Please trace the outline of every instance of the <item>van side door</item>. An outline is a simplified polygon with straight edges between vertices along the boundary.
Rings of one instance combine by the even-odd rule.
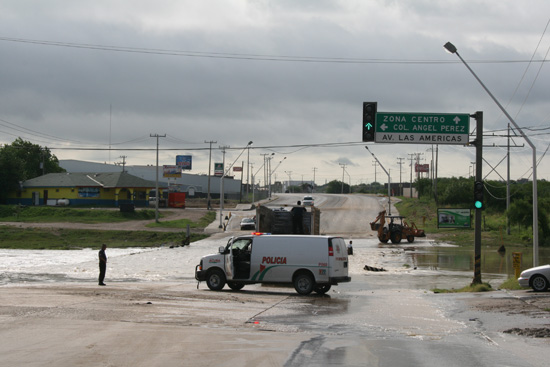
[[[225,269],[227,280],[234,280],[238,279],[243,280],[250,278],[250,266],[252,243],[252,238],[235,238],[232,242],[229,248],[229,252],[226,256]]]
[[[233,275],[233,260],[231,248],[234,240],[236,239],[232,237],[233,238],[230,238],[227,245],[226,246],[224,254],[225,259],[224,263],[224,267],[226,278],[227,279],[232,279]]]

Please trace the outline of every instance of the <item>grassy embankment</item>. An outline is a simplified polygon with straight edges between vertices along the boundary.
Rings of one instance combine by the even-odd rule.
[[[474,246],[474,212],[472,209],[472,225],[470,229],[451,229],[447,228],[439,229],[437,226],[437,208],[435,202],[429,199],[418,199],[402,198],[402,201],[396,204],[400,214],[406,216],[408,221],[415,222],[419,228],[423,229],[428,233],[435,236],[436,241],[452,243],[461,246]],[[484,246],[494,246],[497,248],[502,245],[527,246],[531,246],[531,234],[528,229],[520,230],[513,228],[510,235],[506,235],[506,218],[504,212],[492,212],[487,210],[482,213],[482,242]]]
[[[9,226],[0,226],[0,248],[25,249],[75,249],[87,247],[98,248],[104,242],[110,247],[154,247],[164,245],[179,245],[186,236],[186,230],[188,223],[191,228],[204,228],[215,219],[215,212],[209,212],[196,223],[185,219],[160,223],[154,225],[175,228],[181,228],[181,232],[120,231],[116,230],[97,230],[46,228],[21,228]],[[12,206],[0,206],[0,221],[9,222],[51,223],[58,222],[81,223],[102,223],[125,222],[139,220],[154,220],[156,213],[152,210],[137,210],[132,213],[122,213],[118,210],[61,208],[49,207],[30,207],[20,208]],[[191,232],[191,242],[206,238],[205,234]]]
[[[437,208],[435,202],[430,199],[420,199],[400,198],[403,200],[395,205],[401,215],[406,216],[409,222],[415,222],[419,228],[424,229],[436,241],[451,243],[463,247],[474,247],[474,218],[472,215],[472,228],[468,229],[439,229],[437,226]],[[494,247],[495,252],[501,246],[531,246],[528,229],[521,231],[517,229],[512,230],[510,235],[506,235],[506,218],[504,213],[487,211],[483,211],[482,223],[482,243],[484,247]],[[454,290],[434,289],[434,292],[442,293],[449,292],[475,292],[488,291],[492,290],[491,285],[485,283],[477,285],[468,285],[463,288]],[[498,287],[502,289],[522,289],[516,279],[511,278]]]

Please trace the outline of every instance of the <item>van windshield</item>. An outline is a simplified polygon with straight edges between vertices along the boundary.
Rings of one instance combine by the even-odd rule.
[[[252,241],[249,239],[237,239],[231,246],[231,248],[234,250],[249,250],[249,247]]]

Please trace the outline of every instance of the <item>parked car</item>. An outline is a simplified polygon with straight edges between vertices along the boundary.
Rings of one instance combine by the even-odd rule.
[[[314,201],[313,197],[309,196],[304,196],[302,203],[305,206],[312,206],[314,205]]]
[[[525,287],[531,287],[534,291],[539,292],[544,291],[549,289],[550,283],[549,284],[550,276],[550,265],[545,265],[528,269],[523,271],[518,279],[520,286]]]
[[[250,218],[243,218],[240,224],[241,230],[252,229],[254,230],[256,226],[254,219]]]

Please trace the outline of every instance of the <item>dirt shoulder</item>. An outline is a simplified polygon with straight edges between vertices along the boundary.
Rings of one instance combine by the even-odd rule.
[[[147,225],[156,221],[153,219],[151,220],[130,221],[124,222],[100,223],[89,224],[85,223],[69,223],[65,222],[45,223],[15,222],[0,222],[1,225],[23,228],[53,228],[76,229],[114,230],[131,231],[145,231],[168,232],[181,232],[181,228],[167,228],[159,227],[149,228]],[[162,216],[161,221],[172,221],[176,220],[187,219],[195,222],[201,219],[208,211],[205,209],[193,208],[191,209],[160,209]]]
[[[491,313],[500,315],[503,327],[500,331],[507,333],[539,338],[550,338],[550,292],[545,292],[537,293],[530,290],[523,290],[515,291],[503,290],[505,291],[490,292],[475,296],[467,300],[468,306],[474,311],[480,311],[484,313]],[[532,320],[526,323],[525,319]]]

